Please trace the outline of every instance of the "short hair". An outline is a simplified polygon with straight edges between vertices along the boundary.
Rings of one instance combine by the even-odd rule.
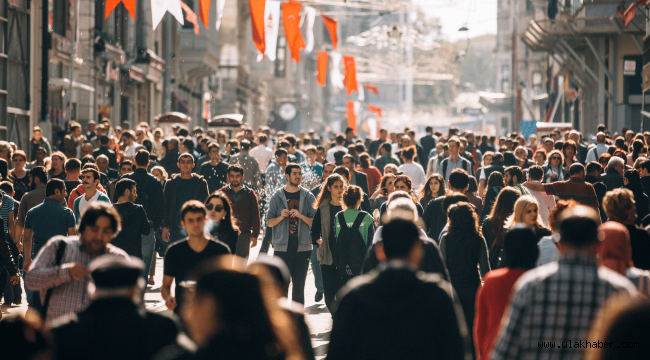
[[[288,155],[288,153],[285,149],[279,148],[275,151],[275,157],[279,157],[283,155]]]
[[[12,157],[12,161],[14,157],[17,156],[17,155],[22,157],[24,161],[27,161],[27,157],[25,152],[22,150],[17,150],[13,152]]]
[[[65,164],[65,171],[67,172],[71,171],[80,170],[81,168],[81,161],[75,158],[71,158],[67,160]]]
[[[299,164],[293,163],[288,163],[285,169],[285,173],[286,175],[290,175],[293,169],[296,169],[301,170],[301,168]]]
[[[51,196],[55,194],[55,190],[59,190],[63,192],[65,189],[65,182],[59,179],[53,178],[48,181],[46,187],[46,192],[45,196],[47,197]]]
[[[88,205],[85,211],[81,215],[78,231],[81,235],[87,226],[94,226],[99,218],[103,216],[109,218],[111,224],[111,228],[113,232],[113,237],[121,231],[121,217],[115,208],[106,202],[101,201],[97,201]]]
[[[335,138],[335,142],[336,144],[340,144],[345,143],[346,139],[344,135],[340,134],[337,134]]]
[[[78,128],[81,128],[81,125],[78,123],[74,121],[71,121],[70,124],[70,131],[73,132]]]
[[[464,189],[468,187],[469,181],[469,177],[467,173],[464,169],[454,169],[451,173],[448,180],[451,187],[455,189]]]
[[[469,202],[469,201],[468,197],[464,194],[456,192],[451,192],[446,195],[443,200],[442,205],[444,214],[446,215],[450,206],[457,203],[462,202]]]
[[[207,144],[208,149],[208,153],[209,152],[214,148],[217,148],[215,149],[220,150],[220,146],[217,142],[213,141],[212,141]]]
[[[47,174],[44,167],[40,166],[37,166],[32,168],[29,172],[29,173],[32,177],[33,178],[38,178],[42,184],[46,184],[47,182]]]
[[[99,137],[99,143],[103,145],[105,145],[109,143],[109,137],[105,135],[103,135]]]
[[[499,153],[500,152],[496,152],[494,153],[492,158],[493,162],[503,162],[503,154]]]
[[[346,155],[346,151],[342,150],[338,150],[334,152],[333,156],[336,162],[342,161],[345,155]]]
[[[355,164],[355,157],[349,154],[345,154],[343,157],[343,159],[346,159],[351,161],[351,163]]]
[[[401,155],[404,158],[408,160],[412,160],[415,158],[416,154],[416,147],[413,145],[403,149]]]
[[[100,180],[100,175],[99,171],[95,168],[91,167],[87,167],[83,169],[81,173],[84,174],[90,172],[93,174],[93,179],[96,180]]]
[[[593,208],[580,205],[574,207],[568,208],[561,213],[559,219],[560,223],[559,227],[560,241],[574,246],[581,247],[585,245],[598,244],[598,227],[600,222],[600,218],[597,212]],[[630,191],[626,189],[617,189],[605,195],[604,204],[607,200],[607,197],[618,190],[624,190],[629,192],[630,196],[632,196]]]
[[[194,143],[192,139],[191,138],[187,138],[182,141],[183,146],[187,148],[187,149],[191,151],[194,150]]]
[[[621,158],[614,156],[609,160],[609,161],[607,165],[607,170],[611,170],[614,169],[619,166],[624,166],[624,162]]]
[[[281,140],[279,140],[278,143],[277,148],[290,148],[291,146],[291,144],[287,141],[283,139]]]
[[[539,249],[537,245],[537,238],[533,230],[523,224],[518,224],[506,232],[503,241],[503,255],[504,267],[511,268],[531,269],[535,267],[539,254]]]
[[[241,150],[249,150],[251,146],[251,144],[249,140],[243,139],[240,144]]]
[[[627,214],[626,210],[635,206],[634,194],[629,189],[619,188],[607,192],[602,201],[603,208],[609,220],[623,223],[628,220]]]
[[[569,168],[569,176],[582,173],[584,176],[585,169],[583,165],[579,163],[575,162],[577,163],[573,163]]]
[[[475,177],[470,175],[469,177],[468,175],[468,192],[473,193],[477,191],[478,191],[478,185],[477,181]]]
[[[392,151],[392,144],[388,142],[385,142],[381,144],[381,148],[385,150],[386,152],[391,153]]]
[[[118,170],[122,168],[124,165],[128,165],[132,167],[133,167],[133,162],[131,160],[125,159],[119,163]]]
[[[129,190],[134,189],[132,188],[136,186],[136,182],[134,180],[127,178],[122,178],[116,183],[115,190],[115,197],[118,198],[124,195],[124,194],[127,189]]]
[[[268,141],[268,137],[264,134],[263,134],[258,137],[258,141],[261,143],[264,143]]]
[[[541,166],[537,165],[533,165],[535,166],[531,166],[528,170],[528,173],[529,177],[533,180],[538,180],[542,179],[544,175],[544,171]]]
[[[295,136],[292,134],[286,134],[283,139],[288,142],[291,146],[295,146],[297,141]]]
[[[382,242],[385,255],[388,259],[401,258],[407,257],[414,246],[419,240],[419,231],[417,226],[411,221],[397,218],[391,220],[382,227]]]
[[[147,150],[138,150],[136,154],[134,159],[137,166],[148,166],[149,162],[150,162],[149,158],[150,154]]]
[[[596,172],[601,173],[602,171],[602,166],[600,163],[593,161],[591,162],[589,162],[586,167],[586,174],[588,174]]]
[[[230,172],[233,172],[240,173],[243,177],[244,173],[244,168],[239,164],[230,164],[227,169],[227,173],[229,176]]]
[[[148,139],[144,139],[142,142],[142,147],[143,145],[148,152],[152,152],[153,146],[153,145],[152,141]]]
[[[644,169],[650,173],[650,160],[645,160],[641,162],[639,166]]]
[[[520,167],[518,166],[510,166],[505,169],[505,172],[510,174],[510,176],[517,176],[517,178],[520,183],[524,181],[523,176],[523,174]]]
[[[334,174],[338,174],[342,176],[347,181],[349,181],[350,177],[350,172],[348,168],[344,166],[336,166],[334,170],[333,171]]]
[[[178,163],[180,163],[180,160],[184,158],[188,158],[191,159],[192,163],[194,163],[194,156],[187,152],[180,154],[178,158]]]
[[[188,213],[202,213],[204,217],[207,216],[207,211],[204,204],[201,202],[197,200],[190,200],[186,202],[182,205],[181,212],[181,220],[184,221],[185,215]]]

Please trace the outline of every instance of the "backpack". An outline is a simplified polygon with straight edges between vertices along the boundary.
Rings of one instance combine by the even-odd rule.
[[[345,220],[343,212],[337,214],[340,227],[336,245],[336,259],[335,264],[337,268],[337,272],[342,276],[353,276],[362,274],[362,266],[367,250],[365,242],[360,232],[360,226],[366,215],[362,210],[357,216],[351,228],[349,227]]]
[[[474,168],[469,165],[469,161],[464,158],[460,156],[459,157],[461,158],[462,162],[462,169],[466,170],[469,169],[468,174],[469,175],[473,175],[473,169]],[[441,174],[445,180],[446,181],[450,180],[446,178],[445,177],[449,160],[449,158],[447,158],[443,160],[442,165],[442,170]]]

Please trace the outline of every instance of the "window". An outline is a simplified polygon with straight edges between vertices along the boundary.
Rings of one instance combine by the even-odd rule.
[[[532,0],[526,0],[526,11],[528,12],[532,12],[534,11],[534,7],[532,3]]]

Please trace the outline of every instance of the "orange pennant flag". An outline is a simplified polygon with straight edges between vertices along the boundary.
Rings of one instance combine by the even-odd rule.
[[[265,36],[265,20],[264,16],[265,10],[265,0],[249,0],[251,16],[252,32],[253,40],[257,48],[261,55],[261,58],[263,58],[265,51],[266,47]]]
[[[371,91],[377,95],[379,91],[378,87],[374,85],[369,84],[365,84],[364,87],[366,90]]]
[[[185,20],[194,25],[194,32],[197,36],[198,35],[200,34],[200,30],[196,14],[192,11],[190,7],[182,1],[180,1],[181,7],[185,13]]]
[[[328,62],[328,53],[325,51],[318,51],[317,56],[317,64],[318,72],[317,83],[323,87],[327,86],[326,85],[327,68]]]
[[[355,61],[354,57],[348,56],[341,56],[344,62],[345,72],[345,78],[344,83],[347,90],[347,96],[351,95],[353,91],[359,92],[358,87],[356,76],[356,68]]]
[[[337,35],[337,31],[338,21],[335,19],[331,17],[321,14],[323,20],[329,32],[331,38],[332,46],[333,44],[333,49],[337,49],[337,41],[338,43]]]
[[[129,13],[133,20],[135,20],[136,4],[136,0],[106,0],[105,7],[105,17],[106,19],[121,1],[124,6]]]
[[[636,4],[631,4],[628,8],[624,13],[624,24],[626,28],[632,20],[633,21],[635,17],[636,9]]]
[[[348,101],[347,104],[347,113],[348,127],[353,129],[355,136],[357,133],[357,126],[356,115],[354,109],[354,101]]]
[[[210,8],[211,0],[199,0],[199,19],[203,22],[207,29],[208,28],[209,28],[208,24],[209,20],[209,12]]]
[[[288,45],[290,48],[293,59],[298,63],[300,60],[300,49],[307,47],[300,32],[300,27],[299,23],[300,19],[300,11],[302,7],[302,4],[293,0],[282,4],[283,21]]]
[[[382,107],[374,105],[368,104],[367,106],[370,111],[376,114],[378,118],[381,118],[382,116]]]

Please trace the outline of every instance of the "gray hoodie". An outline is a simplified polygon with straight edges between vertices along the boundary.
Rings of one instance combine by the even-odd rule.
[[[289,219],[285,218],[272,229],[272,242],[275,251],[286,252],[287,250],[289,238]],[[267,218],[272,219],[280,217],[282,210],[288,210],[288,203],[284,191],[284,187],[281,187],[273,194],[270,200]],[[300,199],[299,212],[303,215],[313,219],[317,210],[312,207],[316,199],[311,192],[304,187],[300,187]],[[310,234],[310,227],[301,220],[298,230],[299,245],[298,252],[307,251],[311,251],[313,247]]]

